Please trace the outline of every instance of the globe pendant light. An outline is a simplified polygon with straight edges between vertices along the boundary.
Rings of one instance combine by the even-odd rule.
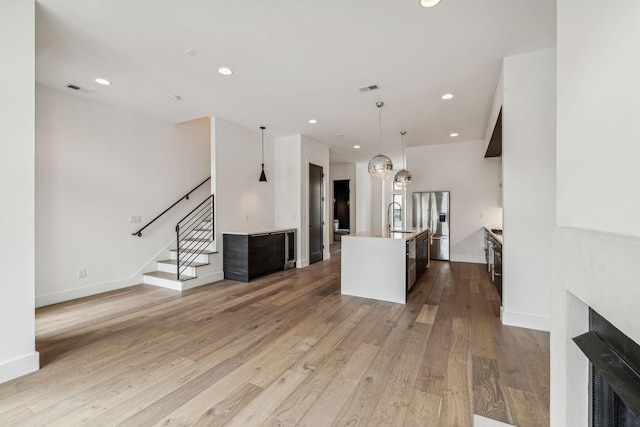
[[[400,134],[401,135],[402,147],[403,169],[397,172],[394,178],[394,182],[404,187],[411,183],[412,177],[411,172],[405,169],[405,146],[403,136],[406,135],[406,131],[401,131]]]
[[[387,178],[392,174],[393,170],[393,164],[390,158],[382,154],[378,154],[371,159],[368,165],[368,171],[370,175],[374,178],[383,180]],[[384,104],[383,102],[377,102],[376,105],[379,109],[379,144],[382,148],[382,138],[381,115],[382,108]]]
[[[267,129],[263,126],[260,127],[262,134],[262,168],[259,180],[259,182],[267,182],[267,179],[264,170],[264,130]]]

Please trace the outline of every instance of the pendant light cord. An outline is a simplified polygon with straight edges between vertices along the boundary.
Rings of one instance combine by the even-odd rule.
[[[382,126],[381,121],[382,107],[384,106],[384,102],[377,102],[376,105],[379,109],[379,118],[378,122],[379,126],[379,146],[380,154],[382,151]]]
[[[379,147],[381,153],[382,147],[382,132],[381,119],[382,107],[380,107],[379,110]]]
[[[406,133],[406,131],[402,131],[400,132],[401,136],[402,148],[403,166],[403,170],[406,169],[405,145],[404,140],[404,136]]]
[[[262,152],[262,164],[264,167],[264,132],[265,128],[264,126],[260,126],[261,130]]]

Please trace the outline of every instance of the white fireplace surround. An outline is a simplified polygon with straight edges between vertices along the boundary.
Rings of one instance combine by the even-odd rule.
[[[617,0],[610,2],[575,0],[557,0],[557,86],[556,175],[556,225],[554,237],[551,317],[551,427],[583,427],[588,425],[588,360],[570,339],[588,330],[588,306],[592,308],[634,341],[640,342],[640,198],[636,197],[640,173],[638,162],[640,155],[640,128],[637,124],[640,108],[636,95],[639,89],[640,57],[635,54],[640,36],[640,27],[637,23],[640,12],[640,2],[636,0]]]
[[[586,357],[573,342],[571,338],[588,331],[588,307],[592,308],[633,340],[640,343],[640,238],[572,228],[557,228],[554,237],[554,264],[551,345],[551,418],[553,426],[587,426],[589,402],[589,365]]]

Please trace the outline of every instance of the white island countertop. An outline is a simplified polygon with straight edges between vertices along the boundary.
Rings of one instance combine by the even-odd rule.
[[[423,233],[428,232],[428,228],[417,228],[404,232],[370,231],[341,236],[341,294],[363,297],[398,303],[406,304],[407,282],[407,243]]]
[[[366,237],[384,239],[399,239],[403,240],[408,241],[413,239],[424,232],[428,232],[428,228],[413,228],[411,229],[403,230],[399,231],[397,230],[393,230],[390,232],[386,230],[382,231],[366,231],[354,234],[346,235],[342,237]]]

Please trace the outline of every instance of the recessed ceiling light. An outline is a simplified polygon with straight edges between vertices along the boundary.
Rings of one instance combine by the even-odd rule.
[[[442,95],[442,97],[440,97],[444,100],[452,99],[453,98],[453,94],[449,93]]]
[[[354,145],[353,148],[355,149],[359,149],[360,147],[360,145]]]
[[[198,54],[199,52],[197,50],[193,49],[190,48],[185,51],[185,54],[192,56],[194,56]]]
[[[425,8],[432,7],[436,5],[441,1],[439,0],[420,0],[420,6],[425,7]]]
[[[218,72],[223,75],[227,76],[233,74],[233,72],[230,68],[226,67],[222,67],[218,69]]]
[[[174,101],[178,101],[181,100],[181,96],[177,95],[172,95],[171,94],[170,99]]]
[[[456,137],[460,134],[456,133],[452,133],[451,132],[450,137]]]
[[[112,83],[108,80],[101,78],[96,78],[94,81],[99,84],[107,86],[111,84]]]
[[[318,123],[316,119],[311,119],[307,121],[309,122],[307,123],[314,124]]]

